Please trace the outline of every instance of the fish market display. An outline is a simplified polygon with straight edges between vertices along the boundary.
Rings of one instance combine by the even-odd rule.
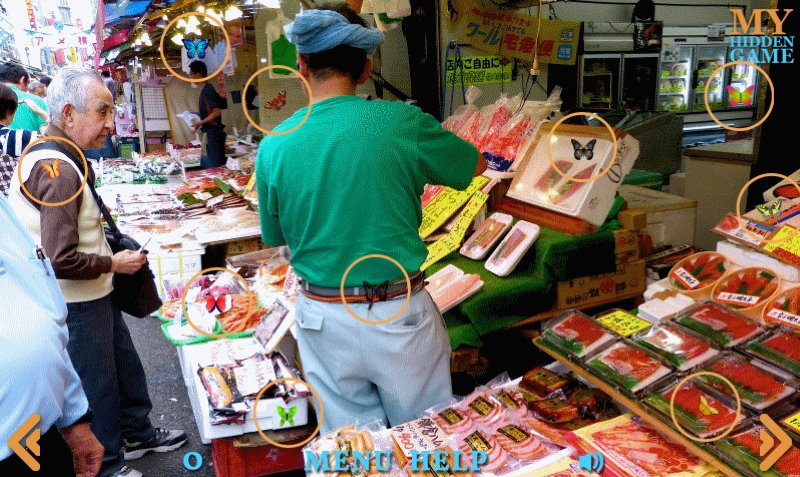
[[[713,284],[725,274],[728,268],[728,263],[724,256],[715,252],[702,252],[690,256],[682,260],[670,271],[669,278],[669,283],[675,288],[679,290],[686,290],[691,291],[705,288]]]
[[[772,322],[795,327],[800,329],[800,287],[796,287],[785,291],[776,297],[766,305],[763,317],[765,321]]]
[[[566,387],[570,381],[566,378],[544,367],[536,367],[525,373],[520,384],[521,387],[543,394],[545,396],[549,395],[553,392]]]
[[[769,299],[779,288],[780,280],[772,270],[754,267],[733,272],[722,279],[714,288],[712,298],[715,302],[720,303],[732,309],[741,310],[752,308]]]
[[[734,346],[760,333],[760,326],[745,317],[732,312],[723,307],[713,303],[706,303],[677,318],[677,322],[707,337],[720,346],[725,347]]]
[[[436,423],[447,433],[452,435],[469,433],[475,429],[475,422],[470,418],[466,412],[453,407],[448,407],[438,412],[433,418]]]
[[[485,268],[496,275],[501,276],[506,276],[510,274],[533,244],[538,237],[540,230],[539,226],[526,221],[520,220],[511,228],[508,234],[500,243],[485,264]]]
[[[737,419],[736,408],[718,398],[689,381],[676,390],[673,384],[665,390],[646,397],[644,401],[657,409],[666,416],[670,416],[670,404],[673,394],[675,395],[675,416],[681,426],[698,437],[703,438],[718,434],[730,427],[734,421],[741,421],[741,416]]]
[[[767,477],[800,477],[800,450],[795,444],[766,472],[760,471],[760,466],[763,459],[760,452],[762,441],[760,437],[761,427],[755,427],[736,435],[719,440],[714,445],[729,457],[728,462],[756,475]]]
[[[611,340],[613,336],[588,316],[574,309],[548,322],[542,334],[542,338],[548,343],[578,357],[585,356]]]
[[[482,287],[484,283],[478,274],[467,274],[454,265],[450,264],[432,275],[428,279],[428,284],[426,288],[442,314],[474,294]]]
[[[796,332],[789,329],[779,328],[765,337],[757,340],[751,343],[747,346],[747,352],[786,369],[796,374],[800,374],[800,335]]]
[[[744,404],[758,410],[764,409],[790,395],[797,390],[787,383],[789,377],[779,375],[766,369],[766,365],[736,353],[727,353],[706,366],[704,370],[716,373],[730,380],[738,392]],[[733,392],[727,384],[714,376],[704,375],[699,378],[718,391],[733,396]]]
[[[482,223],[469,239],[465,243],[459,252],[463,255],[476,260],[483,259],[502,237],[511,225],[513,219],[510,215],[499,213],[494,213]]]
[[[589,360],[588,365],[598,373],[634,393],[653,383],[668,374],[670,370],[654,357],[640,349],[624,343],[616,343]]]
[[[607,467],[614,467],[616,475],[656,476],[661,477],[702,477],[719,475],[715,469],[690,453],[685,446],[667,439],[655,430],[628,415],[624,415],[615,419],[601,422],[573,432],[569,439],[579,449],[578,453],[602,451],[604,455]]]
[[[715,349],[702,340],[673,326],[663,325],[654,328],[634,340],[637,345],[664,358],[672,365],[682,371],[693,368],[717,355],[719,351]]]

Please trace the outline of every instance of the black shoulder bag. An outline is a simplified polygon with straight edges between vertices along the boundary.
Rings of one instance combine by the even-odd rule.
[[[155,278],[150,268],[149,263],[145,263],[136,273],[130,275],[115,273],[113,279],[113,285],[112,300],[119,309],[126,313],[139,318],[143,318],[158,310],[162,306],[162,301],[158,294]],[[123,250],[137,250],[142,246],[131,237],[121,232],[96,191],[94,185],[94,176],[90,173],[87,184],[106,222],[105,233],[106,239],[113,253],[119,252]],[[76,163],[75,155],[69,151],[61,144],[55,141],[48,141],[36,145],[30,150],[43,149],[55,150],[67,156]]]

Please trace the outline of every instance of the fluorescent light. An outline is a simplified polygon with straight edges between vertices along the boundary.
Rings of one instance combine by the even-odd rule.
[[[241,18],[243,14],[242,10],[235,5],[231,5],[225,12],[224,17],[226,21],[232,21]]]
[[[176,33],[171,39],[174,43],[180,46],[183,46],[183,42],[184,36],[182,33]]]
[[[267,8],[278,9],[280,8],[280,1],[278,0],[258,0],[259,3]]]

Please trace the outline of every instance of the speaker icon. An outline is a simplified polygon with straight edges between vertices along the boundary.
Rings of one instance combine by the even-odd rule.
[[[599,473],[603,470],[604,466],[604,458],[602,453],[598,451],[596,454],[589,453],[579,456],[578,462],[580,468],[588,471],[593,472]]]

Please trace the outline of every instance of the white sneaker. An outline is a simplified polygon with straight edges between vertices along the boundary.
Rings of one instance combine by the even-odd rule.
[[[134,469],[125,466],[117,472],[111,475],[110,477],[143,477],[142,473]]]

